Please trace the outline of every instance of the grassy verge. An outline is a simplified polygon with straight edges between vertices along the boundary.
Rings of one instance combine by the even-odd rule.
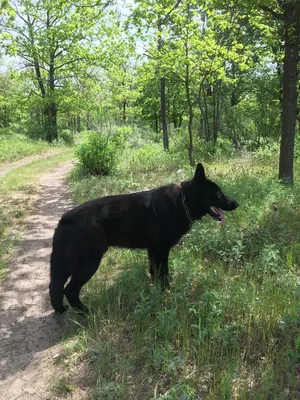
[[[76,378],[70,378],[69,385],[80,386],[84,383],[90,391],[92,400],[133,399],[187,399],[297,399],[300,395],[300,293],[299,289],[300,241],[300,186],[297,182],[293,191],[278,184],[275,161],[264,162],[241,158],[217,163],[206,163],[208,175],[218,182],[224,190],[239,201],[240,207],[233,213],[227,215],[225,231],[209,217],[203,218],[171,253],[170,261],[172,278],[172,290],[164,295],[155,287],[150,287],[146,269],[146,252],[112,249],[106,254],[97,273],[84,289],[84,301],[92,305],[96,312],[87,322],[74,315],[70,315],[70,326],[74,331],[72,340],[66,341],[63,358],[73,371],[80,365]],[[134,191],[184,179],[192,175],[191,168],[180,165],[184,170],[179,177],[172,163],[140,169],[138,162],[131,164],[131,169],[125,161],[114,177],[89,178],[73,173],[71,184],[75,201],[79,202],[107,194]]]
[[[6,174],[0,181],[0,278],[4,273],[5,269],[13,251],[13,238],[22,226],[23,219],[30,210],[33,202],[36,198],[38,194],[38,182],[41,174],[61,163],[71,160],[73,156],[73,151],[67,148],[64,152],[42,160],[33,162],[23,167],[18,168]]]
[[[34,141],[27,137],[23,135],[12,134],[10,135],[0,135],[0,163],[16,161],[26,156],[37,154],[44,152],[53,148],[46,142],[41,140],[39,141]]]

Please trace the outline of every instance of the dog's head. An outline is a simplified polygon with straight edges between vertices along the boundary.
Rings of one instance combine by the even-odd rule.
[[[193,210],[191,210],[196,217],[195,219],[198,219],[206,214],[208,214],[217,221],[221,221],[223,227],[225,218],[223,212],[224,211],[231,211],[237,208],[239,205],[237,201],[224,194],[219,186],[215,183],[206,177],[203,165],[199,163],[196,168],[194,176],[191,182],[192,193],[191,194],[193,198],[191,205]]]

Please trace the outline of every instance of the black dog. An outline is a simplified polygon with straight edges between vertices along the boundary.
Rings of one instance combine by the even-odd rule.
[[[49,286],[51,302],[54,310],[62,313],[67,310],[63,303],[63,295],[65,294],[71,306],[86,313],[87,309],[82,303],[79,298],[81,288],[95,273],[104,254],[110,246],[147,249],[148,253],[150,273],[152,277],[158,277],[163,287],[169,287],[168,272],[168,258],[170,250],[191,227],[193,221],[199,220],[206,214],[223,223],[224,216],[221,210],[230,211],[238,208],[238,203],[225,195],[217,185],[206,177],[202,164],[198,164],[192,180],[183,182],[179,185],[171,184],[151,190],[128,194],[102,197],[85,203],[65,213],[62,217],[55,232],[53,240],[53,250],[51,256],[51,281]],[[64,285],[70,276],[72,278],[64,290]]]

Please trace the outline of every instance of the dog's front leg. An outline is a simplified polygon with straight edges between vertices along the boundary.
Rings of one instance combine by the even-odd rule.
[[[163,290],[167,289],[170,285],[169,282],[168,259],[169,254],[170,250],[169,248],[163,248],[159,247],[161,248],[149,249],[148,248],[149,267],[149,271],[153,280],[158,278],[160,282],[161,286]]]
[[[150,276],[151,274],[152,283],[154,283],[155,277],[157,273],[157,268],[156,264],[155,253],[152,249],[148,249],[148,254],[149,270]]]

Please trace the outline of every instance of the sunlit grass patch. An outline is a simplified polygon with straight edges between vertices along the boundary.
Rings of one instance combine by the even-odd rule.
[[[15,161],[23,157],[44,152],[51,148],[49,144],[44,141],[34,141],[24,135],[9,134],[11,135],[0,135],[0,163],[7,162]]]
[[[29,190],[29,186],[35,184],[39,178],[39,174],[44,172],[60,163],[72,160],[73,156],[73,149],[68,149],[56,155],[50,155],[46,158],[41,160],[31,162],[25,166],[17,168],[9,172],[0,179],[0,196],[6,195],[10,195],[14,192]]]
[[[72,393],[75,389],[74,385],[71,383],[70,383],[66,377],[60,377],[62,378],[58,378],[51,386],[51,391],[56,394],[64,397]]]

